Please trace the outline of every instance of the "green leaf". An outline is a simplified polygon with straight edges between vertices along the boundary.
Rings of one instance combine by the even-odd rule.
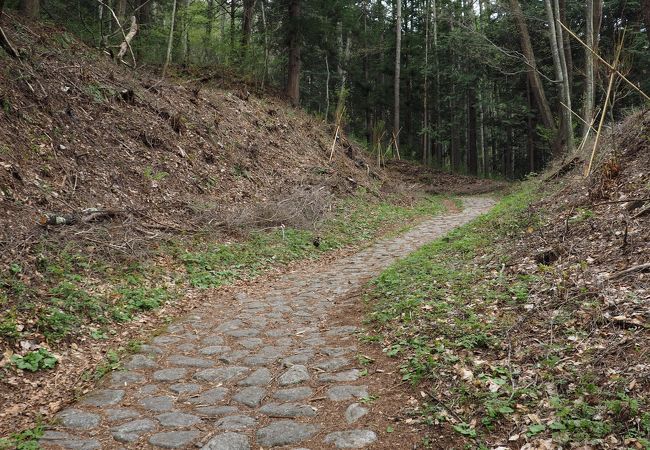
[[[546,426],[543,424],[533,424],[535,425],[530,425],[528,428],[528,434],[529,436],[533,436],[538,434],[546,430]]]
[[[466,423],[460,423],[460,424],[453,426],[454,430],[463,435],[471,437],[476,437],[477,435],[476,430],[468,424]]]

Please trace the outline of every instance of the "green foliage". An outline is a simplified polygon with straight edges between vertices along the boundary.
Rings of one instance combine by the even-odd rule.
[[[0,450],[38,450],[41,448],[38,441],[44,434],[44,426],[39,424],[36,427],[12,434],[7,438],[0,438]]]
[[[15,355],[12,356],[11,361],[18,369],[34,372],[41,370],[54,368],[58,361],[55,356],[50,353],[47,349],[41,348],[37,350],[30,352],[23,356]]]

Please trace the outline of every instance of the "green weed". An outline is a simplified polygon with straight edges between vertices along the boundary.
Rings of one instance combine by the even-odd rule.
[[[51,369],[55,367],[58,361],[57,358],[46,349],[41,348],[36,351],[29,352],[25,356],[13,355],[11,361],[18,369],[27,370],[31,372],[35,372],[40,370]]]

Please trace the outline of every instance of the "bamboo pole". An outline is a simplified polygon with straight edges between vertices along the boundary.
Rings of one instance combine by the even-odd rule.
[[[565,104],[564,103],[560,101],[560,104],[566,108],[575,116],[585,125],[589,127],[592,131],[596,132],[596,129],[593,128],[593,125],[591,125],[578,114]]]
[[[625,34],[625,28],[624,30],[619,43],[617,49],[609,80],[608,88],[606,94],[598,128],[589,163],[584,173],[584,177],[586,177],[590,174],[598,144],[599,144],[600,136],[607,112],[611,92],[615,78],[618,73],[616,69],[619,61],[621,52],[623,47],[623,43]]]

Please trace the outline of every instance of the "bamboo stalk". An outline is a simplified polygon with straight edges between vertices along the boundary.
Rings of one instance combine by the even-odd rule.
[[[591,125],[582,118],[579,114],[574,111],[569,107],[567,105],[560,101],[560,104],[566,108],[584,124],[588,126],[591,130],[595,132],[597,130],[595,129],[594,129],[592,125]]]
[[[585,43],[574,33],[560,21],[558,20],[561,26],[573,37],[599,59],[599,61],[606,65],[609,69],[613,71],[617,74],[627,83],[647,100],[650,101],[650,97],[637,86],[629,80],[612,65],[605,60],[601,56]]]
[[[589,176],[599,141],[602,129],[607,112],[611,92],[615,78],[618,73],[616,67],[618,64],[623,45],[625,33],[625,29],[618,45],[614,61],[610,75],[608,87],[597,132],[589,163],[584,173],[584,177]]]
[[[336,143],[338,138],[339,130],[339,125],[336,126],[335,136],[332,144],[331,151],[329,158],[329,162],[331,162],[333,157],[334,152]]]

